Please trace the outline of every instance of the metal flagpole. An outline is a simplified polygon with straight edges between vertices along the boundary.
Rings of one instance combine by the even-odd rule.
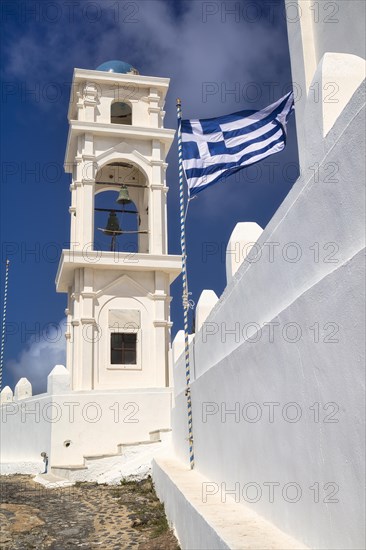
[[[188,327],[188,320],[189,300],[187,276],[187,259],[186,252],[185,229],[184,187],[183,182],[183,164],[181,124],[182,117],[181,106],[181,100],[178,98],[176,102],[178,125],[178,148],[179,170],[180,205],[181,240],[182,264],[182,274],[183,292],[182,299],[184,315],[185,358],[186,378],[186,390],[188,417],[188,431],[190,462],[190,468],[194,469],[193,427],[192,418],[192,408],[190,388],[190,373],[189,350]]]
[[[7,258],[6,263],[5,279],[4,300],[3,308],[2,329],[1,345],[0,360],[0,392],[2,388],[2,377],[4,357],[5,336],[6,324],[6,319],[7,297],[8,284],[9,266],[10,262]]]

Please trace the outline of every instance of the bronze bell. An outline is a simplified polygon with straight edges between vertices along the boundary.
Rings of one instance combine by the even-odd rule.
[[[129,196],[129,194],[128,189],[126,185],[122,185],[117,199],[116,202],[123,205],[128,204],[132,202]]]
[[[121,228],[120,228],[118,219],[116,213],[112,210],[109,215],[109,216],[106,228],[102,231],[106,234],[117,234],[121,233]]]

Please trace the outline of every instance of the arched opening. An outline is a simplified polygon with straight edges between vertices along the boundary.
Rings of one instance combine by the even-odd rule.
[[[98,192],[95,198],[95,223],[94,250],[106,251],[129,252],[134,253],[138,252],[138,235],[139,217],[137,207],[133,201],[127,204],[119,204],[116,202],[119,195],[119,191],[109,190]]]
[[[146,176],[133,164],[121,160],[112,162],[99,170],[96,175],[95,197],[94,206],[95,210],[94,221],[94,249],[102,251],[137,253],[149,253],[148,210],[148,187],[146,183]]]
[[[119,124],[132,125],[132,108],[129,103],[116,101],[112,103],[111,108],[111,123],[115,124]]]

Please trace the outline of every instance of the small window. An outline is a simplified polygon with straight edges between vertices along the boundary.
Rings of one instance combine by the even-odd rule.
[[[137,361],[136,360],[137,352],[136,354],[137,344],[137,335],[134,333],[111,333],[111,364],[129,364],[136,365]]]
[[[111,106],[111,123],[117,124],[121,124],[132,125],[132,111],[131,107],[128,103],[120,102],[114,102]]]

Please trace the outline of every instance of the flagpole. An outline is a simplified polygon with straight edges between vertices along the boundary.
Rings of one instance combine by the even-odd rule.
[[[190,386],[190,371],[189,350],[188,327],[188,320],[189,300],[187,276],[187,259],[186,250],[185,227],[185,218],[186,214],[184,206],[183,164],[181,122],[182,118],[181,105],[181,100],[178,98],[176,102],[177,111],[178,133],[177,132],[178,140],[179,178],[180,200],[181,245],[182,259],[182,275],[183,293],[182,298],[184,317],[185,360],[186,378],[186,390],[185,392],[187,400],[188,422],[189,455],[190,463],[190,469],[194,468],[193,428],[192,417],[192,408]]]
[[[5,337],[6,325],[6,321],[7,299],[8,286],[9,266],[10,262],[7,258],[6,261],[5,277],[4,294],[3,310],[2,327],[1,343],[0,358],[0,392],[2,389],[2,378],[4,358]]]

